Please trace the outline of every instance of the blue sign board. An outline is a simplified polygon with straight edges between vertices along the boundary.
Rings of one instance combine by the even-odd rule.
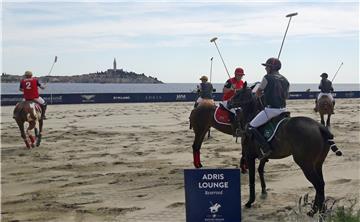
[[[193,102],[197,99],[198,95],[197,93],[80,93],[68,94],[43,94],[41,95],[45,100],[48,104],[67,104],[100,103],[127,103],[160,102]],[[1,106],[10,105],[14,105],[24,97],[20,94],[1,94]],[[313,99],[317,96],[318,92],[290,92],[289,99]],[[341,91],[332,94],[336,98],[360,98],[360,91]],[[214,93],[213,97],[215,101],[221,101],[223,93]]]
[[[184,169],[185,187],[186,215],[186,222],[241,222],[241,209],[240,186],[240,169]]]

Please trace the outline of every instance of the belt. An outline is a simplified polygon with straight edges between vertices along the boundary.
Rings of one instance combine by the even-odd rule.
[[[286,107],[276,107],[268,105],[268,106],[265,107],[269,108],[280,109],[284,109]]]

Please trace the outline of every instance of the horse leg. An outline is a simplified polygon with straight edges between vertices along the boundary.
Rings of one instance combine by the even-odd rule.
[[[326,123],[326,127],[330,128],[328,127],[330,127],[330,122],[331,114],[328,114]]]
[[[311,210],[306,214],[309,214],[307,215],[311,217],[320,209],[322,209],[322,205],[324,201],[324,188],[325,184],[322,177],[319,175],[316,168],[312,166],[307,167],[301,166],[301,168],[305,176],[313,185],[316,191],[314,203]],[[322,176],[322,172],[321,170],[321,174]]]
[[[39,119],[39,131],[37,135],[36,136],[37,140],[36,138],[36,146],[40,146],[42,135],[43,121],[43,119]]]
[[[24,122],[20,120],[16,120],[17,123],[21,134],[21,138],[22,137],[25,144],[27,148],[30,148],[30,144],[28,140],[27,139],[25,132],[24,126]]]
[[[266,189],[266,185],[264,177],[264,168],[267,161],[267,160],[262,159],[259,164],[258,169],[259,177],[260,177],[262,192],[262,196],[265,197],[266,197],[267,193]]]
[[[255,201],[255,158],[251,157],[247,157],[246,160],[248,165],[249,171],[249,199],[247,203],[246,202],[245,207],[250,208],[252,203]]]
[[[320,213],[324,213],[325,209],[324,205],[325,197],[325,190],[324,192],[325,183],[323,178],[322,167],[323,161],[317,163],[315,168],[316,168],[317,175],[319,176],[320,181],[319,190],[317,190],[316,194],[318,198],[317,201],[317,206],[320,211]]]
[[[36,121],[35,123],[35,121],[31,121],[33,122],[30,122],[28,127],[26,131],[27,134],[29,138],[31,143],[31,147],[34,148],[35,146],[35,137],[31,134],[31,130],[35,128]]]
[[[195,138],[192,146],[193,150],[193,158],[194,162],[193,163],[196,169],[197,168],[201,168],[202,166],[200,158],[200,149],[204,138],[206,133],[207,133],[208,129],[203,129],[199,132],[195,132]]]
[[[320,115],[321,119],[321,124],[325,126],[324,116],[325,115],[321,113]]]

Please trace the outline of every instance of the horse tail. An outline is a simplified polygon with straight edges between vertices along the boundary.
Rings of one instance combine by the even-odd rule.
[[[342,153],[338,147],[336,145],[334,141],[334,137],[332,133],[325,127],[321,125],[320,128],[321,133],[326,141],[325,142],[329,145],[331,150],[338,156],[341,156],[342,154]]]

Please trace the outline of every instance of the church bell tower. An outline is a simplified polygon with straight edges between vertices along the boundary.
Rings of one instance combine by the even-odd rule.
[[[117,69],[116,64],[116,59],[114,57],[113,66],[113,70],[115,73]]]

